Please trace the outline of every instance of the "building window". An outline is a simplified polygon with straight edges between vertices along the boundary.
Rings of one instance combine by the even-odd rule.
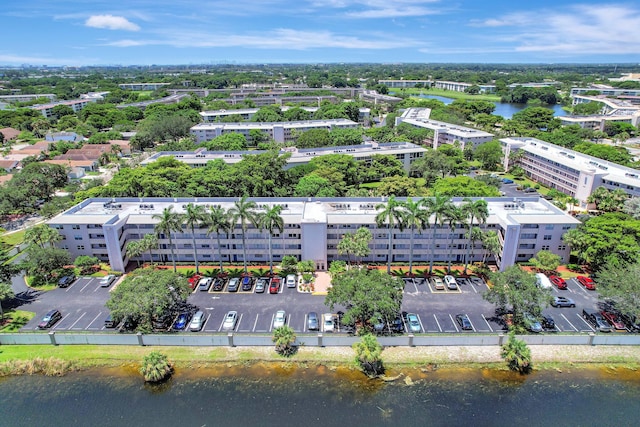
[[[74,240],[82,240],[82,236],[80,235],[74,235]]]
[[[77,230],[81,229],[80,228],[80,225],[74,224],[73,226],[72,224],[72,229]]]
[[[566,245],[559,245],[558,248],[559,251],[565,251],[566,249]]]
[[[85,249],[84,245],[78,245],[77,248],[77,250],[83,250]]]
[[[545,230],[552,230],[554,229],[554,225],[552,224],[548,224],[546,225],[545,226]]]
[[[552,240],[552,235],[544,235],[543,240]]]
[[[546,250],[547,252],[550,248],[550,246],[548,245],[543,245],[541,248],[541,250]]]

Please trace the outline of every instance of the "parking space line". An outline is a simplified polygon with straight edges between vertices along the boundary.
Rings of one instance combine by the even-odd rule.
[[[440,332],[442,332],[442,329],[440,323],[439,323],[435,314],[433,314],[433,316],[435,320]]]
[[[69,286],[65,289],[65,292],[69,292],[71,289],[71,288],[75,286],[75,284],[77,284],[80,279],[79,277],[77,280],[76,280]]]
[[[259,314],[256,314],[256,316],[253,327],[253,332],[255,332],[257,325]]]
[[[562,314],[560,314],[575,331],[578,332],[578,329],[567,319],[565,315],[561,313]]]
[[[242,314],[241,312],[240,317],[237,322],[235,326],[234,331],[239,331],[241,322],[243,317],[243,312]]]
[[[456,323],[450,313],[449,316],[456,330],[456,332],[460,332],[458,328]]]
[[[581,316],[577,313],[576,312],[576,316],[577,316],[588,326],[591,331],[595,332],[595,329]]]
[[[485,314],[481,314],[482,317],[485,322],[489,328],[491,332],[495,332],[494,331],[493,329],[484,315]]]
[[[290,326],[291,316],[290,314],[286,316],[286,323],[285,321],[286,326]]]
[[[206,328],[206,326],[208,322],[211,317],[211,313],[210,315],[209,313],[203,325],[201,330],[205,330]]]
[[[99,312],[89,324],[85,329],[90,329],[90,327],[93,323],[94,322],[102,315],[102,312]]]
[[[275,314],[272,314],[272,317],[270,325],[268,331],[271,332],[273,327],[273,323],[275,316]]]
[[[421,330],[422,331],[426,332],[426,330],[423,325],[420,317],[419,314],[416,314],[416,318],[417,317],[420,324]],[[405,327],[406,328],[406,324]],[[408,329],[404,329],[406,330]]]
[[[71,313],[67,313],[67,314],[51,328],[51,330],[56,329],[70,314]]]
[[[90,285],[88,284],[90,284],[92,280],[90,280],[85,286],[80,289],[80,292],[83,292],[86,287]]]
[[[220,325],[218,329],[218,332],[220,332],[223,326],[225,318],[223,316],[223,318]]]
[[[305,313],[303,327],[302,332],[305,333],[306,331],[308,314]]]
[[[412,283],[417,294],[418,293],[419,293],[418,287],[417,286],[414,279],[413,281],[412,279]]]
[[[83,312],[83,314],[67,329],[77,329],[73,327],[86,315],[86,312]],[[82,328],[76,328],[79,329],[84,329]]]

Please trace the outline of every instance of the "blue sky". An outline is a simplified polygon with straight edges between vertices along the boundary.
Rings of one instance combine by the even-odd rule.
[[[424,62],[524,63],[611,62],[640,63],[640,2],[517,0],[232,0],[225,1],[186,0],[2,0],[0,11],[0,26],[3,36],[0,45],[0,64],[71,65],[194,64],[227,62],[248,63]]]

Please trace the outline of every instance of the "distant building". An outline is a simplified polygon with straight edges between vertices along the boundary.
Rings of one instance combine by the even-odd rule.
[[[402,98],[381,94],[374,90],[364,90],[360,95],[361,99],[365,101],[372,102],[376,105],[379,104],[394,104],[402,101]]]
[[[38,111],[46,118],[51,118],[55,116],[53,112],[54,107],[61,105],[65,105],[71,108],[76,113],[80,111],[96,100],[83,99],[79,100],[65,101],[60,101],[48,104],[31,106],[30,108]]]
[[[480,93],[493,93],[497,90],[495,85],[479,84],[474,84],[461,82],[443,81],[435,81],[435,88],[440,89],[453,91],[460,92],[464,92],[473,86],[478,86],[480,89]]]
[[[159,89],[170,84],[171,83],[124,83],[122,84],[118,84],[119,88],[124,90],[141,91],[154,91]]]
[[[259,111],[259,108],[245,108],[243,109],[213,110],[205,111],[199,113],[205,123],[211,123],[218,122],[225,117],[234,116],[240,116],[244,120],[251,120],[255,114]],[[359,123],[368,123],[370,119],[370,109],[362,107],[363,108],[359,108]],[[285,112],[292,108],[300,108],[310,113],[314,113],[318,111],[319,107],[298,107],[282,106],[280,108],[282,112]]]
[[[412,88],[417,85],[421,85],[423,87],[430,88],[434,82],[430,80],[406,80],[402,79],[400,80],[379,80],[378,83],[386,86],[389,88]]]
[[[27,102],[42,98],[46,98],[52,101],[56,99],[56,94],[13,94],[11,95],[0,95],[0,101],[5,102]]]
[[[9,127],[5,128],[0,129],[0,133],[4,136],[4,141],[12,141],[16,139],[19,136],[20,132],[19,130]]]

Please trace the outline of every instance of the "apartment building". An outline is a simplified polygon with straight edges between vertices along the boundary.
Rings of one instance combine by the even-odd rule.
[[[51,118],[55,116],[53,112],[53,108],[59,105],[65,105],[70,107],[76,113],[83,109],[88,105],[96,100],[82,99],[80,100],[60,101],[48,104],[40,105],[36,105],[29,108],[39,111],[46,119]]]
[[[495,85],[479,84],[475,84],[459,82],[445,81],[436,81],[434,86],[438,89],[449,90],[451,91],[464,92],[468,89],[473,86],[478,86],[481,93],[493,93],[497,90]]]
[[[640,197],[640,171],[590,156],[556,145],[533,138],[514,138],[500,139],[503,150],[505,171],[509,168],[514,161],[511,154],[515,152],[520,153],[517,160],[518,165],[523,168],[527,176],[533,180],[577,199],[582,207],[586,207],[588,197],[596,188],[603,186],[610,190],[621,189],[631,196]]]
[[[284,255],[292,255],[301,260],[313,260],[318,270],[326,270],[332,260],[346,260],[346,256],[338,254],[337,246],[344,235],[364,226],[371,231],[373,238],[370,244],[371,253],[363,262],[387,263],[389,253],[387,228],[376,226],[377,206],[386,202],[385,198],[255,198],[259,211],[281,204],[285,230],[272,236],[273,260],[278,263]],[[155,233],[154,227],[159,221],[154,216],[171,206],[174,212],[184,213],[188,203],[230,209],[238,198],[98,198],[86,200],[48,221],[49,226],[59,231],[62,238],[56,245],[69,251],[72,257],[83,255],[95,256],[108,263],[115,271],[123,271],[130,260],[126,254],[127,242],[140,240],[146,234]],[[497,231],[501,245],[500,253],[489,256],[503,269],[517,262],[527,261],[540,250],[548,250],[561,256],[564,262],[568,261],[569,249],[562,241],[562,235],[580,222],[540,197],[526,197],[521,199],[503,198],[486,198],[489,214],[485,224],[480,225],[483,230]],[[232,263],[243,263],[242,230],[239,222],[230,233],[220,235],[220,248],[217,247],[217,234],[208,234],[206,226],[195,230],[195,244],[199,262],[212,263],[219,262],[218,249],[222,252],[222,261]],[[457,224],[452,231],[448,225],[435,226],[435,262],[444,263],[450,260],[454,263],[462,263],[467,250],[466,229],[463,224]],[[268,232],[250,225],[245,236],[248,262],[268,263]],[[176,262],[194,262],[193,236],[187,226],[171,235]],[[411,232],[394,227],[392,231],[392,262],[409,263]],[[413,261],[426,263],[431,260],[433,228],[414,235]],[[159,234],[159,248],[152,250],[153,262],[172,262],[168,236]],[[481,261],[485,254],[480,242],[475,242],[471,261]],[[464,203],[462,199],[454,198],[453,203],[457,205]],[[149,262],[149,254],[139,257]]]
[[[273,140],[281,143],[294,141],[297,136],[301,133],[313,129],[323,129],[330,130],[336,128],[359,128],[358,123],[345,119],[330,119],[326,120],[318,120],[283,122],[250,122],[228,123],[201,123],[192,127],[190,133],[195,136],[197,144],[209,140],[227,133],[239,133],[245,136],[249,140],[251,130],[258,130],[264,132]]]
[[[309,163],[315,157],[331,154],[343,154],[352,156],[359,162],[370,163],[372,156],[377,154],[390,155],[401,161],[406,172],[410,171],[411,163],[417,159],[422,157],[427,150],[417,145],[407,142],[401,142],[381,143],[371,142],[366,144],[347,146],[300,149],[293,147],[288,147],[281,150],[281,154],[289,153],[290,157],[285,168],[287,169],[292,167]],[[156,161],[162,157],[170,157],[194,167],[204,167],[210,161],[219,159],[231,164],[241,161],[245,156],[266,153],[262,150],[242,151],[208,151],[204,149],[199,149],[195,151],[175,152],[159,152],[142,161],[141,165],[145,166]]]
[[[56,98],[56,94],[12,94],[10,95],[0,95],[0,102],[8,102],[6,103],[15,102],[26,102],[35,100],[41,98],[46,98],[53,102]]]
[[[199,113],[205,123],[211,123],[218,122],[223,119],[230,116],[240,116],[244,120],[251,120],[255,114],[259,111],[259,108],[244,108],[246,109],[214,110],[204,111]],[[370,119],[370,109],[362,107],[359,110],[359,115],[358,122],[368,124]],[[319,107],[297,107],[283,106],[279,108],[283,112],[285,112],[292,108],[300,108],[312,114],[318,111]]]
[[[171,83],[124,83],[122,84],[118,84],[119,88],[124,90],[141,91],[154,91],[159,89],[170,84]]]
[[[480,130],[466,127],[429,119],[431,110],[427,108],[409,108],[404,111],[401,116],[396,117],[395,121],[396,127],[401,123],[406,123],[415,127],[429,129],[434,131],[433,148],[435,149],[442,144],[458,144],[462,150],[469,144],[474,148],[483,143],[488,142],[493,140],[494,136],[493,134]]]
[[[583,95],[586,93],[599,92],[600,95],[617,97],[618,96],[640,96],[640,89],[625,89],[615,88],[610,86],[604,85],[598,85],[593,87],[581,88],[572,88],[570,92],[570,96],[574,97],[578,95]]]
[[[406,80],[402,79],[400,80],[379,80],[378,83],[386,86],[393,89],[400,88],[413,88],[418,84],[423,87],[430,88],[434,82],[430,80]]]

